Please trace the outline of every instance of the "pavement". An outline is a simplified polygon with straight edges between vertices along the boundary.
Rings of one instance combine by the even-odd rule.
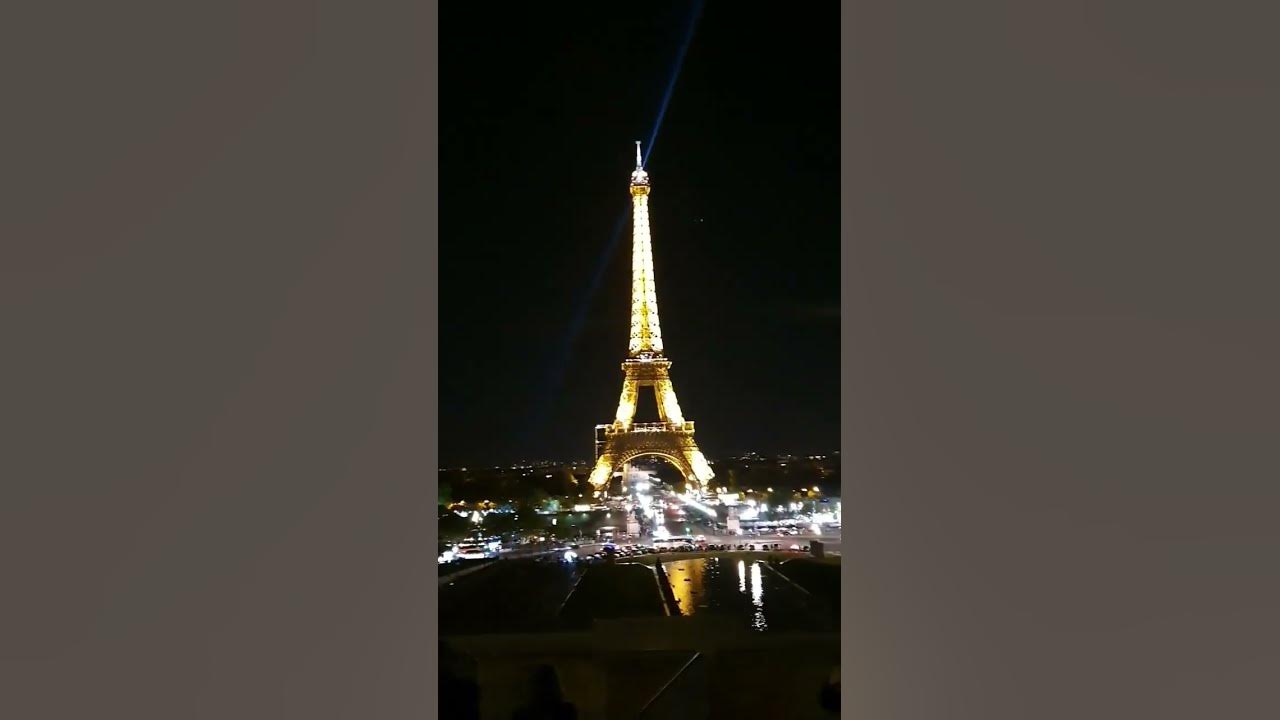
[[[822,684],[840,664],[839,634],[832,632],[743,633],[736,623],[697,622],[695,618],[667,617],[599,622],[591,630],[545,634],[457,635],[448,642],[472,661],[484,718],[507,718],[526,700],[530,678],[538,666],[549,663],[555,668],[566,699],[575,704],[579,719],[637,717],[637,713],[695,653],[701,653],[703,666],[679,681],[667,701],[684,712],[661,711],[653,717],[684,717],[731,718],[829,718],[817,704]]]
[[[439,596],[440,631],[444,635],[530,632],[556,628],[560,606],[572,591],[585,568],[576,564],[539,562],[531,559],[504,559],[492,563],[484,569],[451,582],[446,579],[441,582]]]

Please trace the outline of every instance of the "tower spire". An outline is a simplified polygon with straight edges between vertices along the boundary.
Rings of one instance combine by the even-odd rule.
[[[643,168],[643,161],[641,151],[641,144],[639,140],[635,141],[636,147],[636,167],[631,176],[632,192],[635,196],[637,188],[642,187],[648,188],[648,179],[646,171]]]

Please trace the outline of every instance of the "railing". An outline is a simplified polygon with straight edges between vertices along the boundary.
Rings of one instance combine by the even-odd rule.
[[[615,425],[598,425],[597,429],[602,430],[607,434],[616,434],[628,432],[661,432],[694,433],[694,421],[687,421],[682,423],[651,422],[645,423],[633,423],[628,427],[622,427]]]

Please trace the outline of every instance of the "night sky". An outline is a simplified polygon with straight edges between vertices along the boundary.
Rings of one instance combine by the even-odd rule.
[[[518,4],[446,3],[441,9],[440,92],[440,453],[442,466],[544,459],[590,459],[593,426],[612,419],[622,381],[630,303],[630,200],[627,189],[636,139],[648,143],[688,32],[694,31],[647,166],[652,181],[651,214],[659,308],[675,388],[686,417],[698,423],[698,441],[710,459],[748,452],[797,454],[835,451],[839,441],[839,11],[836,2],[782,6],[711,2],[696,16],[693,3],[654,3],[639,7],[616,4]],[[643,395],[637,420],[656,416]]]

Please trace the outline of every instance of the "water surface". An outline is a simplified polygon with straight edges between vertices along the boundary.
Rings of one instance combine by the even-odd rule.
[[[789,581],[767,566],[764,560],[708,557],[664,562],[663,565],[683,616],[711,615],[738,618],[751,630],[811,631],[825,629],[823,621],[811,610],[806,595]]]

